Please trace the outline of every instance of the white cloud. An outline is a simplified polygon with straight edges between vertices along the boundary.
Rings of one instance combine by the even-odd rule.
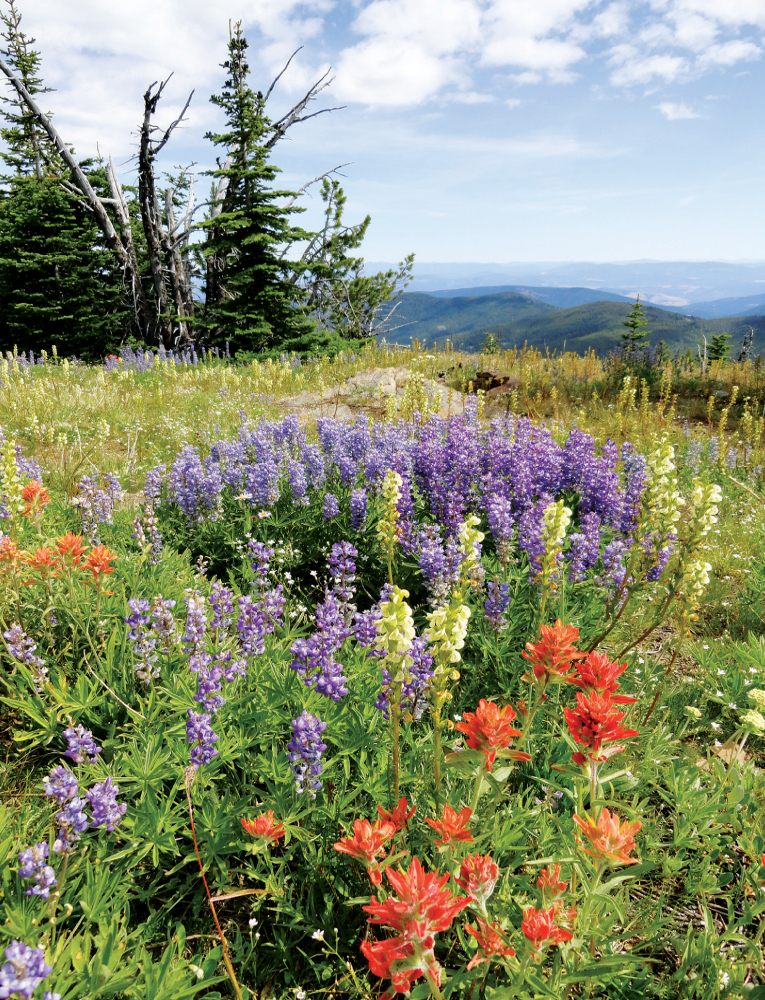
[[[701,114],[695,111],[684,103],[663,102],[656,106],[666,119],[671,121],[675,120],[694,119],[703,117]]]

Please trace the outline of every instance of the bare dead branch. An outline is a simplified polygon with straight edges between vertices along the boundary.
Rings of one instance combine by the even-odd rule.
[[[301,46],[294,51],[283,68],[275,78],[266,92],[264,100],[267,101],[269,98],[280,78],[281,78],[288,68],[295,56],[302,50],[303,46]]]

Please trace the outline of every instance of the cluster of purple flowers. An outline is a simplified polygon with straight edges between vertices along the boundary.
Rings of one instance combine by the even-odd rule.
[[[433,674],[434,659],[428,649],[427,641],[421,637],[414,637],[409,653],[412,662],[407,671],[401,694],[401,711],[410,714],[414,721],[419,721],[427,705],[426,693]],[[382,677],[381,693],[374,706],[382,712],[385,718],[389,718],[390,684],[391,680],[389,672],[384,666],[381,671]]]
[[[132,536],[143,550],[148,547],[148,565],[157,566],[160,560],[163,546],[162,541],[162,535],[159,529],[157,511],[161,503],[163,476],[166,468],[164,464],[160,464],[146,472],[144,490],[145,504],[144,509],[143,522],[139,513],[134,520]]]
[[[117,803],[118,787],[110,778],[95,784],[81,795],[77,776],[65,765],[56,765],[44,781],[45,794],[61,807],[56,816],[58,831],[53,847],[54,854],[70,854],[83,833],[89,828],[105,827],[110,833],[118,826],[127,808],[126,803]],[[102,750],[95,742],[92,732],[79,725],[63,731],[68,745],[64,754],[76,763],[94,763]],[[24,878],[35,877],[36,884],[27,894],[44,895],[46,880],[48,888],[55,883],[45,871],[44,861],[47,857],[47,845],[38,845],[20,854],[22,866],[20,873]],[[88,803],[92,814],[88,817],[86,810]]]
[[[48,672],[43,659],[34,654],[37,648],[36,643],[29,637],[20,624],[16,623],[3,633],[9,655],[18,662],[23,664],[31,671],[33,686],[38,694]]]
[[[320,737],[328,725],[317,716],[303,711],[300,716],[291,722],[293,735],[288,747],[288,755],[298,794],[307,791],[311,798],[316,798],[316,792],[321,789],[320,775],[323,769],[321,757],[327,747]]]
[[[219,359],[230,358],[227,341],[225,351],[221,351],[218,347],[207,348],[201,345],[198,353],[195,346],[184,347],[179,350],[167,349],[161,344],[157,351],[141,349],[135,350],[128,346],[120,348],[119,355],[110,354],[104,361],[104,370],[108,372],[113,371],[133,370],[140,374],[153,369],[157,358],[176,366],[185,365],[197,365],[205,362],[212,358]]]
[[[103,489],[99,484],[99,477],[84,477],[77,485],[78,494],[71,502],[80,509],[83,533],[91,545],[99,545],[98,528],[99,524],[112,524],[114,507],[124,498],[124,492],[117,477],[111,473],[103,476]]]
[[[128,604],[131,614],[123,619],[128,626],[128,638],[133,644],[133,652],[136,660],[134,669],[138,678],[147,685],[160,676],[160,670],[156,665],[157,657],[154,651],[156,644],[156,639],[145,627],[151,620],[150,614],[151,604],[147,599],[139,598],[130,598]]]
[[[506,581],[500,582],[498,576],[487,583],[487,596],[484,602],[485,617],[492,628],[498,631],[506,627],[507,622],[504,616],[510,604],[510,586]]]
[[[348,692],[347,679],[343,674],[344,666],[335,659],[335,654],[354,632],[351,622],[355,611],[352,601],[355,594],[355,582],[357,550],[352,544],[344,541],[333,545],[328,559],[329,569],[332,584],[325,594],[324,600],[317,605],[315,613],[315,630],[307,639],[299,638],[292,645],[290,651],[293,657],[290,667],[299,673],[307,687],[313,687],[321,694],[338,703]]]
[[[20,941],[14,940],[4,949],[5,961],[0,968],[0,999],[15,997],[30,1000],[38,986],[48,977],[53,967],[45,962],[44,948],[40,947],[34,949]],[[60,1000],[61,995],[47,990],[43,996],[43,1000]]]
[[[434,602],[453,577],[455,557],[448,545],[469,513],[485,514],[500,561],[507,566],[514,549],[527,557],[533,575],[538,572],[542,551],[542,515],[547,504],[562,496],[573,500],[579,522],[571,533],[580,536],[565,552],[569,576],[577,581],[593,567],[595,548],[624,537],[631,545],[648,476],[646,462],[628,442],[620,448],[608,440],[598,451],[591,436],[575,427],[562,445],[555,441],[549,429],[526,418],[498,418],[486,429],[478,422],[474,401],[468,401],[464,415],[423,421],[387,422],[370,426],[364,416],[351,423],[327,417],[318,419],[318,446],[308,442],[294,414],[275,422],[263,420],[253,429],[243,424],[234,441],[218,441],[205,462],[189,447],[177,457],[171,476],[171,496],[192,521],[216,516],[220,492],[227,487],[246,497],[253,506],[273,505],[285,489],[301,505],[316,496],[326,520],[336,519],[343,506],[341,487],[348,489],[352,529],[362,531],[366,525],[369,490],[377,491],[389,468],[402,475],[401,500],[398,505],[402,541],[409,554],[416,553]],[[425,530],[414,520],[415,498],[438,530]]]
[[[33,879],[35,884],[25,891],[27,896],[39,896],[44,899],[49,899],[50,890],[57,885],[57,881],[54,870],[47,862],[49,852],[48,843],[42,842],[26,849],[19,854],[20,867],[18,871],[19,876],[24,879]]]

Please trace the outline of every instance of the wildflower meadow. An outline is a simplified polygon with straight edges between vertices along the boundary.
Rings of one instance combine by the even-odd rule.
[[[422,351],[416,343],[405,350],[382,345],[309,362],[294,356],[242,364],[224,356],[124,351],[101,364],[12,353],[0,362],[1,593],[0,999],[375,998],[765,998],[765,746],[765,393],[758,362],[627,361],[523,350],[472,355]],[[339,410],[340,390],[362,374],[396,368],[407,389],[373,393],[351,418]],[[503,373],[502,392],[483,390],[487,373]],[[284,401],[311,397],[309,415]]]

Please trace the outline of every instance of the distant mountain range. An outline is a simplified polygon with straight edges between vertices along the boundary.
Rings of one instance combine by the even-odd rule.
[[[697,304],[710,319],[722,313],[711,311],[718,300],[731,299],[735,302],[724,306],[728,315],[749,312],[748,303],[753,302],[756,310],[765,299],[765,261],[665,261],[639,260],[613,263],[584,262],[500,263],[435,263],[415,261],[410,291],[432,293],[443,290],[452,295],[477,288],[499,290],[568,288],[585,289],[633,299],[639,293],[642,299],[663,308],[674,308],[688,312]],[[368,263],[368,270],[377,270],[385,266],[381,263]],[[602,300],[610,297],[600,294]]]
[[[497,334],[503,347],[521,346],[525,343],[558,351],[565,349],[580,352],[593,348],[602,354],[620,344],[624,319],[634,303],[631,297],[580,287],[518,286],[497,286],[436,290],[429,294],[418,292],[405,293],[390,320],[387,340],[403,343],[415,338],[426,346],[450,340],[457,349],[480,350],[488,332]],[[696,350],[697,345],[723,331],[731,333],[734,351],[750,328],[754,330],[754,353],[765,353],[765,316],[756,314],[721,319],[719,313],[693,317],[677,308],[671,309],[645,304],[651,344],[664,340],[672,351]],[[757,299],[728,299],[757,309]],[[710,312],[716,302],[699,304]]]

